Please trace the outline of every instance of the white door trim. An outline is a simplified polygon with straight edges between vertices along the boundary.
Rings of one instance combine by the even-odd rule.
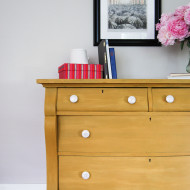
[[[0,190],[46,190],[46,184],[0,184]]]

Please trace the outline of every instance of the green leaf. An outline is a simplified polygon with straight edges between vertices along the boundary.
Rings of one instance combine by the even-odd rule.
[[[181,44],[181,50],[183,50],[185,41],[182,41]]]

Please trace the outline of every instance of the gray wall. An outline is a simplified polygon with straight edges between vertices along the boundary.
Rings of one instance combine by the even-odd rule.
[[[1,107],[0,116],[0,183],[46,183],[45,170],[45,154],[44,131],[43,127],[44,121],[43,111],[44,93],[44,89],[35,83],[35,79],[40,78],[57,78],[57,67],[63,63],[69,61],[69,51],[73,48],[86,48],[91,59],[91,63],[97,63],[98,59],[97,48],[92,46],[93,20],[93,0],[0,0],[0,102]],[[116,54],[118,73],[119,78],[165,78],[170,72],[184,72],[188,59],[188,52],[186,48],[182,53],[177,45],[173,47],[116,47]],[[168,12],[173,11],[178,5],[187,4],[190,0],[163,0],[163,12]]]

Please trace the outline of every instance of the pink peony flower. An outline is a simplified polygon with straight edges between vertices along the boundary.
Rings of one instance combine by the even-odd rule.
[[[163,26],[159,23],[157,23],[156,25],[156,29],[158,32],[161,28]]]
[[[184,19],[184,17],[186,10],[190,7],[188,6],[182,6],[178,7],[175,11],[174,16],[176,16],[180,19]]]
[[[163,26],[166,25],[169,19],[174,16],[174,15],[170,13],[171,14],[164,14],[164,12],[161,16],[160,20],[160,24]]]
[[[168,30],[171,34],[173,36],[177,39],[180,39],[178,40],[182,41],[188,36],[189,32],[188,29],[189,31],[189,26],[186,25],[185,21],[178,18],[173,17],[173,18],[169,20],[167,27]]]
[[[156,29],[158,32],[158,38],[161,43],[166,46],[170,45],[174,45],[176,41],[183,41],[190,37],[190,3],[186,6],[181,6],[176,9],[174,14],[162,14],[160,21],[157,25],[156,23]]]
[[[188,25],[190,25],[190,8],[186,10],[184,17],[185,23]]]
[[[167,26],[162,26],[159,31],[158,36],[157,36],[159,40],[162,44],[166,46],[170,45],[174,45],[175,43],[175,37],[168,31]]]

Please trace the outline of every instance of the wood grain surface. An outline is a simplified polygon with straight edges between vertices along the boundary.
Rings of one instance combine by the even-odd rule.
[[[91,153],[108,153],[116,153],[118,156],[118,153],[130,153],[130,155],[141,156],[150,153],[164,153],[169,155],[173,154],[174,155],[180,154],[181,155],[190,154],[190,129],[189,125],[190,121],[190,116],[154,116],[150,117],[146,116],[58,116],[58,152],[64,152],[89,153],[88,156]],[[86,139],[81,136],[82,130],[89,130],[91,135]]]
[[[60,88],[58,90],[57,111],[132,111],[130,112],[139,111],[148,111],[148,100],[147,89],[145,88],[107,88],[108,89],[102,88]],[[132,105],[128,103],[128,97],[131,96],[135,96],[136,98],[136,103]],[[77,103],[71,103],[70,100],[70,96],[73,95],[77,95],[79,99]]]
[[[59,189],[62,190],[116,190],[185,190],[189,190],[190,182],[190,157],[156,157],[152,158],[126,157],[121,158],[105,157],[87,157],[59,156]],[[91,175],[90,179],[86,180],[82,179],[81,175],[83,171],[88,171]]]
[[[41,84],[45,87],[92,87],[190,87],[190,80],[178,80],[160,79],[111,79],[113,80],[107,79],[88,79],[90,80],[84,79],[38,79],[36,83]]]
[[[166,112],[176,112],[174,111],[181,112],[189,112],[190,110],[190,97],[189,99],[190,92],[190,88],[154,88],[152,89],[153,103],[153,111]],[[172,95],[175,99],[173,103],[167,103],[166,98],[168,95]]]
[[[46,116],[51,116],[56,115],[57,109],[56,107],[57,103],[56,105],[57,101],[57,88],[46,88],[45,91],[45,104],[44,111]]]
[[[45,99],[45,131],[46,151],[46,156],[47,176],[47,190],[58,190],[58,157],[57,153],[58,149],[57,140],[57,115],[56,117],[57,111],[56,107],[57,97],[57,88],[46,88]]]
[[[58,190],[58,164],[57,145],[57,117],[55,116],[46,116],[45,119],[45,129],[46,147],[46,157],[47,175],[47,190]]]
[[[47,190],[136,190],[189,190],[190,184],[190,103],[189,95],[190,93],[190,80],[137,79],[97,80],[75,80],[53,79],[43,79],[36,82],[46,87],[45,104],[45,131],[46,145],[47,167]],[[88,171],[91,176],[89,180],[84,180],[80,177],[83,171]],[[130,105],[127,100],[129,96],[135,96],[137,100],[136,104]],[[167,95],[173,95],[175,99],[174,103],[170,104],[165,101]],[[77,95],[79,100],[76,104],[71,103],[69,99],[71,95]],[[83,130],[90,130],[90,138],[84,139],[81,134]]]

